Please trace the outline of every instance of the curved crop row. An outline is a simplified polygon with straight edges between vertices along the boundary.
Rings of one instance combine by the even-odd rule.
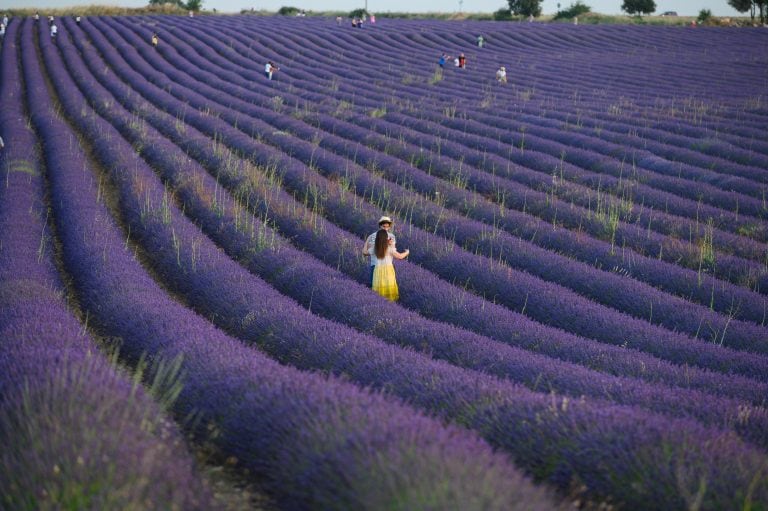
[[[186,159],[186,154],[164,140],[163,135],[146,125],[140,130],[132,128],[132,117],[118,108],[99,108],[110,99],[93,81],[85,78],[88,73],[83,64],[68,57],[70,72],[88,94],[88,101],[117,128],[173,186],[173,190],[181,195],[184,210],[200,223],[207,235],[214,238],[230,256],[258,273],[273,286],[323,315],[363,330],[369,329],[390,342],[422,349],[460,366],[479,370],[523,383],[530,387],[548,389],[578,397],[583,394],[624,404],[631,404],[674,415],[689,415],[703,421],[728,427],[732,424],[748,438],[758,444],[764,444],[760,431],[767,431],[768,422],[761,424],[765,411],[757,408],[750,409],[749,420],[741,422],[738,418],[747,409],[738,403],[655,386],[635,381],[608,377],[498,343],[406,313],[393,304],[385,303],[362,286],[341,280],[338,274],[304,254],[284,245],[273,249],[263,240],[275,240],[275,235],[259,228],[258,232],[243,232],[239,225],[256,225],[255,219],[241,218],[242,210],[223,194],[216,194],[217,182],[211,177],[205,180],[205,171]],[[231,276],[224,283],[212,285],[211,294],[225,298],[242,294],[239,290],[226,287],[229,281],[247,282],[247,277],[227,267],[218,270]],[[163,126],[165,134],[176,132],[174,118],[152,116],[149,107],[132,101],[131,108]],[[185,294],[214,280],[193,272],[183,274],[190,287]],[[203,137],[187,126],[185,134],[191,145],[205,146]],[[190,299],[204,313],[222,314],[218,309],[205,310],[211,299]],[[206,252],[206,240],[198,241],[195,249],[198,255]],[[138,220],[131,223],[132,232],[139,233],[142,227]],[[265,290],[262,295],[269,301],[281,302],[278,297],[270,298]],[[706,399],[710,406],[703,410],[698,403]],[[162,252],[153,246],[148,252],[157,254]],[[299,316],[300,312],[286,311],[291,316]],[[182,161],[184,172],[177,171]],[[222,324],[230,324],[225,316]]]
[[[600,263],[603,267],[616,268],[649,281],[654,285],[667,286],[682,296],[690,296],[721,311],[732,311],[738,309],[739,316],[758,322],[765,321],[765,306],[760,307],[761,299],[736,288],[728,288],[727,293],[717,282],[705,277],[702,283],[700,277],[692,273],[683,273],[672,266],[666,266],[657,272],[658,261],[645,261],[643,257],[634,257],[630,255],[619,257],[611,253],[611,247],[599,248],[593,243],[581,251],[569,247],[579,243],[571,237],[558,241],[564,234],[542,232],[537,225],[519,227],[524,220],[515,220],[509,217],[515,213],[488,206],[484,212],[482,201],[465,193],[463,197],[457,197],[454,204],[467,209],[465,213],[488,220],[520,236],[537,238],[538,243],[562,253],[579,255],[582,260]],[[311,115],[312,123],[328,133],[337,134],[351,140],[360,140],[366,137],[366,129],[355,130],[347,128],[334,129],[339,123],[325,117]],[[221,84],[222,89],[237,97],[253,101],[258,100],[251,94],[244,94],[240,88],[228,86],[237,83],[245,88],[249,84],[235,73],[229,73],[219,68],[210,70],[220,76],[226,76],[228,81]],[[461,165],[459,170],[449,170],[450,179],[468,182],[465,186],[477,186],[477,173],[473,174],[472,169]],[[340,147],[327,137],[319,139],[320,146],[338,152],[351,151],[354,156],[365,159],[364,150],[357,147]],[[210,79],[202,70],[211,68],[211,64],[197,60],[195,64],[193,74],[201,79]],[[280,121],[281,113],[266,112],[261,116],[281,128]],[[414,186],[419,184],[406,169],[404,184]],[[386,156],[376,155],[375,163],[377,170],[383,169]],[[305,130],[306,136],[296,130],[292,130],[290,125],[284,129],[308,138],[317,137],[315,133]],[[369,128],[377,119],[361,120],[357,122]],[[486,193],[502,194],[501,190],[486,186]],[[261,99],[261,106],[269,106],[271,99]],[[423,193],[433,194],[435,190],[431,187],[426,190],[418,189]],[[293,101],[291,94],[282,98],[289,103]],[[430,159],[428,172],[432,173],[435,169]],[[450,201],[450,195],[443,190],[442,197]],[[481,173],[479,179],[492,177]],[[748,270],[757,273],[757,268],[752,267]],[[548,236],[556,239],[541,241]],[[423,157],[411,154],[411,159]],[[320,101],[322,96],[318,95],[314,99]],[[307,116],[302,114],[302,119],[306,120]],[[437,151],[444,150],[441,145]],[[188,59],[193,57],[186,53]],[[623,261],[625,256],[629,261]]]
[[[698,243],[706,236],[711,236],[712,240],[706,242],[713,243],[719,250],[732,250],[737,248],[747,242],[746,238],[737,238],[726,234],[714,228],[710,234],[709,230],[705,230],[706,224],[686,226],[671,224],[665,221],[665,216],[662,212],[656,211],[652,211],[654,217],[644,218],[646,215],[635,208],[632,212],[633,216],[638,217],[636,221],[649,229],[653,227],[655,223],[662,222],[660,226],[667,230],[671,230],[678,236],[684,233],[686,237],[690,237],[694,231],[701,233],[696,235]],[[193,33],[201,40],[206,40],[209,38],[208,34],[198,32],[194,26],[185,26],[185,31],[189,31]],[[224,47],[230,52],[222,51],[228,60],[236,61],[243,59],[240,55],[233,53],[231,47]],[[354,72],[345,75],[345,81],[340,84],[334,81],[334,87],[343,88],[346,81],[357,78],[359,73]],[[755,257],[762,261],[765,259],[765,250],[763,245],[754,247],[757,252]],[[311,87],[316,85],[318,81],[318,71],[316,70],[311,76],[310,80],[303,82]],[[561,189],[568,188],[567,182],[558,184],[557,190],[553,189],[552,192],[563,193]],[[365,99],[355,95],[355,88],[350,88],[353,100],[357,102]],[[553,161],[552,168],[556,168],[560,165],[559,158]],[[700,205],[694,204],[697,215],[702,213]],[[546,178],[551,182],[551,171],[545,170]],[[247,48],[243,47],[243,53],[247,54],[252,44],[250,42]],[[249,73],[244,69],[250,69],[250,63],[248,67],[240,70],[240,73],[245,74]],[[184,37],[186,35],[177,31],[174,36]],[[254,72],[251,79],[258,79],[258,75]],[[313,56],[309,57],[313,62],[319,59]],[[668,199],[664,204],[665,209],[667,207]],[[568,200],[574,200],[572,194]],[[220,44],[215,39],[213,44]],[[234,41],[230,41],[231,46]],[[465,112],[460,115],[466,115]],[[540,184],[546,184],[546,181]],[[295,92],[301,93],[300,90]],[[499,168],[503,169],[504,165]],[[574,198],[578,201],[578,197]],[[725,239],[721,240],[722,239],[725,235]],[[199,48],[199,45],[195,47]],[[455,102],[453,103],[455,108]]]
[[[676,193],[689,194],[693,194],[694,199],[699,200],[700,196],[705,198],[710,193],[714,194],[713,197],[719,196],[721,201],[723,200],[730,201],[731,207],[736,207],[737,202],[730,197],[734,194],[720,193],[715,190],[705,187],[700,190],[694,192],[695,187],[704,185],[689,182],[687,187],[678,187]],[[535,131],[540,128],[534,127],[533,132],[526,133],[527,145],[536,147],[537,141],[543,147],[553,144],[549,139],[544,139],[536,136]],[[743,197],[738,201],[740,213],[746,212],[752,202],[754,202],[755,212],[760,212],[765,208],[759,201],[750,201],[750,197]],[[602,174],[609,170],[618,177],[623,170],[617,165],[614,169],[611,162],[600,160],[600,165],[599,169]],[[578,148],[574,148],[566,151],[552,149],[549,153],[557,156],[563,160],[563,153],[566,160],[576,153],[580,153]],[[444,101],[449,101],[451,97],[445,93],[441,83],[441,87],[435,89],[431,95],[434,98],[440,98]],[[645,179],[661,179],[654,176],[654,172],[645,173],[639,167],[635,166],[634,171],[640,177],[645,176]],[[505,131],[501,136],[515,136],[517,130]],[[349,78],[359,78],[359,73],[355,74],[358,69],[350,70],[350,74]],[[375,80],[377,73],[375,67],[366,73],[371,75]],[[677,180],[669,181],[671,180],[662,181],[667,182],[668,186],[676,184]],[[511,121],[504,119],[499,119],[498,123],[504,124]],[[397,49],[390,48],[390,52],[386,54],[397,52]],[[367,60],[363,55],[363,62],[362,67],[365,67],[365,61]],[[493,129],[484,124],[483,128],[489,130]],[[413,52],[413,49],[407,49],[403,48],[403,51]],[[466,114],[471,117],[474,115],[471,111]],[[592,168],[592,164],[585,166],[586,169]],[[496,94],[504,94],[500,89]],[[550,139],[554,133],[548,133]],[[584,167],[583,160],[580,166]],[[418,90],[414,95],[418,96]],[[432,99],[426,99],[427,103]],[[555,136],[560,136],[556,132]],[[447,122],[451,122],[448,118]],[[465,125],[462,126],[466,129]]]
[[[100,351],[65,305],[61,281],[54,265],[52,239],[47,227],[46,205],[43,198],[45,166],[37,157],[36,139],[24,110],[23,80],[19,70],[19,54],[16,41],[21,20],[14,19],[4,36],[0,61],[0,95],[4,98],[0,119],[0,132],[6,144],[0,155],[3,184],[0,188],[0,370],[0,486],[0,506],[4,509],[58,509],[63,508],[134,509],[150,505],[168,509],[211,509],[211,494],[195,472],[194,462],[179,433],[139,384],[117,369]],[[53,148],[45,154],[48,168],[57,171],[73,171]],[[33,109],[32,123],[44,132],[47,128],[42,119]],[[34,81],[26,83],[31,98],[37,98],[34,89],[45,85]],[[25,68],[35,53],[25,55]]]
[[[326,509],[414,507],[473,509],[555,508],[542,490],[535,489],[510,466],[503,457],[492,453],[488,446],[460,429],[445,427],[379,395],[357,389],[348,384],[284,367],[225,335],[198,316],[169,299],[134,260],[104,206],[96,202],[97,190],[86,173],[77,171],[52,175],[52,193],[57,225],[62,239],[65,263],[72,274],[83,305],[100,329],[123,338],[125,353],[134,358],[147,351],[152,357],[172,358],[183,356],[182,368],[185,376],[176,407],[181,416],[194,412],[203,415],[202,425],[211,421],[220,432],[214,441],[249,468],[263,475],[288,508],[322,508]],[[46,33],[39,33],[47,68],[67,114],[89,133],[97,157],[120,161],[122,171],[130,172],[135,154],[108,126],[86,110],[84,117],[73,86],[52,53],[56,51]],[[75,147],[62,147],[75,168],[89,168],[82,153]],[[67,126],[49,116],[48,122],[60,133],[67,133]],[[58,140],[52,136],[45,141],[54,145]],[[36,104],[47,105],[43,97]]]
[[[187,85],[206,92],[205,96],[178,86],[187,82],[183,74],[173,73],[176,85],[171,92],[191,105],[212,109],[238,128],[258,135],[284,152],[297,158],[328,175],[342,176],[359,197],[369,195],[385,208],[404,212],[414,225],[420,225],[462,245],[505,263],[513,263],[544,278],[552,279],[613,307],[635,315],[650,314],[651,319],[664,325],[697,335],[704,329],[712,331],[719,343],[738,348],[758,351],[764,348],[765,335],[761,327],[713,314],[703,308],[643,286],[637,281],[587,267],[537,248],[499,232],[482,226],[447,212],[431,202],[372,176],[357,166],[308,142],[302,142],[294,138],[289,139],[254,117],[242,117],[240,112],[249,108],[239,103],[237,111],[215,106],[208,98],[215,97],[222,102],[236,101],[197,82]],[[523,278],[516,278],[500,294],[514,303],[526,295],[526,290],[518,287]],[[413,227],[408,238],[421,246],[434,246],[437,242],[436,237]],[[168,79],[150,70],[147,64],[141,73],[159,85]],[[154,53],[139,49],[151,61],[156,60]],[[473,283],[469,283],[482,293],[488,290]],[[489,262],[477,256],[480,265],[488,266]],[[319,206],[324,197],[320,196],[315,198]],[[682,307],[688,307],[685,314],[679,313]],[[266,111],[259,111],[262,117],[270,114]],[[285,119],[286,124],[296,122]],[[530,296],[535,301],[538,297]]]
[[[376,343],[368,343],[358,334],[341,335],[310,316],[299,317],[299,309],[283,311],[290,303],[273,294],[260,299],[260,293],[269,293],[270,288],[232,279],[230,284],[241,287],[237,295],[217,299],[214,287],[189,284],[191,276],[204,276],[204,282],[222,282],[222,276],[237,271],[234,263],[195,241],[200,232],[168,204],[163,192],[152,189],[141,175],[130,172],[117,175],[127,186],[122,189],[121,199],[132,214],[146,230],[135,234],[145,243],[154,243],[145,250],[158,265],[157,270],[176,287],[188,286],[186,298],[206,307],[221,303],[218,318],[225,318],[230,329],[255,332],[266,327],[257,337],[262,346],[300,365],[306,365],[317,352],[325,368],[339,370],[359,381],[382,385],[383,370],[391,375],[383,381],[394,392],[404,383],[409,399],[428,404],[431,409],[473,426],[515,454],[516,459],[538,475],[560,484],[578,474],[592,492],[601,495],[607,491],[619,501],[635,506],[651,496],[673,507],[682,506],[685,498],[677,492],[657,491],[659,487],[617,486],[609,480],[617,476],[634,478],[629,474],[651,470],[642,480],[668,480],[675,471],[658,462],[672,453],[673,460],[694,456],[696,466],[718,491],[702,497],[713,499],[706,504],[743,500],[745,485],[733,471],[722,472],[724,462],[732,469],[739,462],[752,480],[760,458],[756,454],[742,455],[735,440],[688,422],[665,419],[660,421],[635,411],[605,406],[594,410],[586,403],[570,403],[545,396],[538,396],[500,382],[473,377],[460,377],[460,371],[393,348],[374,356]],[[565,445],[595,441],[597,416],[611,439],[620,431],[623,436],[632,427],[636,434],[626,436],[617,453],[599,453],[603,463],[622,460],[610,470],[611,478],[584,469],[595,464],[593,460],[586,464],[582,455],[565,460]],[[530,463],[534,451],[540,460],[542,447],[548,450],[557,470]],[[127,154],[112,148],[109,152],[97,149],[98,156],[107,160]],[[398,373],[406,373],[417,370],[420,377],[392,378]],[[554,442],[551,433],[563,434],[570,431],[571,435]],[[93,129],[108,130],[101,122],[93,122]],[[509,420],[523,412],[528,420]],[[724,495],[719,492],[722,483],[731,488]],[[243,303],[231,302],[235,296],[243,296]],[[302,342],[301,347],[286,345],[289,341]],[[329,357],[329,348],[343,356]],[[705,437],[708,448],[705,458],[702,442]],[[494,434],[497,427],[512,432]],[[535,431],[529,428],[534,417],[537,424]],[[632,438],[642,438],[641,444],[633,444]],[[119,147],[123,142],[116,137],[112,139]],[[281,330],[292,330],[292,335],[281,334]],[[142,165],[130,165],[140,173]],[[279,321],[273,321],[282,314],[287,315]],[[51,57],[48,66],[55,68]],[[686,444],[698,446],[689,450]],[[90,117],[83,119],[84,128]],[[649,444],[658,448],[649,451]]]
[[[186,211],[194,211],[201,216],[214,212],[204,223],[210,227],[209,234],[221,243],[232,241],[238,260],[255,262],[259,257],[267,257],[262,264],[289,264],[271,260],[263,253],[273,249],[281,259],[291,259],[291,250],[266,225],[259,225],[234,204],[231,222],[224,221],[224,196],[215,190],[221,185],[230,189],[257,212],[264,214],[328,265],[335,266],[349,275],[362,280],[357,254],[358,242],[321,219],[310,219],[312,213],[301,213],[304,208],[249,166],[218,147],[209,147],[190,125],[179,130],[177,118],[159,113],[137,101],[135,91],[155,101],[163,102],[164,93],[145,83],[136,83],[133,89],[119,82],[114,76],[97,74],[99,57],[76,37],[76,42],[92,72],[126,108],[138,114],[204,164],[217,176],[213,191],[201,191],[203,177],[174,173],[168,159],[173,150],[159,151],[150,148],[145,155],[166,170],[165,177],[175,184]],[[510,343],[522,332],[542,330],[514,343],[615,374],[625,374],[724,394],[760,402],[764,396],[764,385],[753,381],[717,380],[717,376],[687,368],[682,376],[679,370],[643,355],[598,345],[585,339],[573,338],[553,329],[542,329],[529,321],[511,320],[516,316],[494,305],[434,279],[429,279],[415,268],[406,266],[407,277],[402,284],[408,291],[416,283],[419,292],[408,292],[403,300],[421,313],[444,321],[460,317],[474,317],[483,327],[474,329]],[[280,279],[297,291],[309,285],[305,279],[318,277],[324,271],[303,259],[300,267],[308,266],[301,278],[262,267],[259,273]],[[356,297],[348,307],[358,313],[344,315],[347,322],[357,317],[362,325],[371,313],[364,313],[365,308]],[[387,323],[379,325],[389,337],[398,335],[396,331],[405,313],[397,312]],[[313,308],[322,307],[323,293],[310,292],[308,305]],[[104,51],[114,66],[120,59],[109,46],[101,45],[97,39],[95,44]],[[211,121],[192,111],[185,113],[192,123]],[[112,104],[109,100],[91,100],[95,107]],[[122,122],[122,132],[135,132],[130,123]],[[71,72],[75,76],[86,76],[86,72],[79,67]],[[170,162],[185,160],[184,169],[193,164],[181,157],[171,158]],[[253,252],[249,236],[258,242],[260,249]],[[139,77],[122,69],[120,74],[127,77]],[[229,134],[219,123],[215,132]],[[104,115],[112,115],[110,107],[100,109]],[[196,193],[203,193],[203,199],[198,202],[194,199]],[[376,313],[387,319],[386,308]],[[64,56],[69,54],[68,46],[62,45]],[[137,146],[144,147],[144,141],[136,140]],[[266,222],[266,218],[259,218],[259,224]],[[453,297],[447,304],[445,296]],[[315,287],[323,289],[327,283]],[[456,308],[460,302],[464,310]]]

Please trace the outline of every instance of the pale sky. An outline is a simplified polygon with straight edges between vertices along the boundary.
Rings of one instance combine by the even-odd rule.
[[[421,0],[417,2],[410,0],[203,0],[203,9],[208,10],[215,8],[220,12],[238,12],[242,9],[254,8],[275,11],[283,6],[293,6],[308,10],[324,11],[331,10],[349,11],[367,5],[370,12],[455,12],[460,10],[459,0]],[[740,15],[728,5],[727,0],[656,0],[656,15],[666,11],[675,11],[682,16],[696,16],[701,9],[710,9],[715,16],[735,16]],[[0,10],[11,7],[37,7],[41,9],[53,7],[59,8],[81,5],[114,5],[130,7],[146,6],[148,0],[0,0]],[[507,4],[505,0],[462,0],[461,10],[465,12],[492,12]],[[622,14],[621,8],[622,0],[581,0],[595,12],[606,14]],[[542,4],[543,14],[552,14],[557,11],[558,1],[563,9],[571,4],[571,0],[544,0]]]

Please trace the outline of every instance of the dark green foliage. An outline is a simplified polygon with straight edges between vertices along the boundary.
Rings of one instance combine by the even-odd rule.
[[[531,16],[538,17],[541,13],[541,0],[508,0],[509,8],[512,14],[514,14],[526,17]]]
[[[354,10],[350,12],[348,16],[351,18],[361,18],[364,16],[368,17],[369,13],[363,8],[359,8]]]
[[[768,9],[768,0],[728,0],[728,4],[739,12],[745,12],[749,11],[752,21],[755,22],[756,13],[759,13],[761,23],[766,23],[766,16]]]
[[[744,13],[750,10],[753,4],[752,0],[728,0],[728,4],[732,7],[739,12]]]
[[[712,16],[712,14],[711,10],[707,9],[701,9],[698,15],[697,22],[700,23],[706,23],[711,20]]]
[[[289,16],[295,16],[299,11],[300,10],[296,7],[290,6],[282,6],[278,11],[278,15]]]
[[[493,13],[493,19],[497,21],[507,21],[512,19],[512,13],[510,9],[502,7]]]
[[[577,0],[576,2],[571,4],[568,8],[557,12],[553,18],[553,20],[566,19],[571,19],[578,16],[591,12],[591,7],[581,2],[581,0]]]
[[[156,5],[171,4],[186,10],[197,12],[201,11],[203,0],[189,0],[185,2],[181,0],[149,0],[147,5]]]
[[[656,5],[654,0],[623,0],[622,9],[624,11],[631,15],[636,15],[640,16],[643,14],[652,14],[656,9]]]

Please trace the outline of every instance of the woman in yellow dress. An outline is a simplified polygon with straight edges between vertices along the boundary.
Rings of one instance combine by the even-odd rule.
[[[394,244],[394,240],[390,239],[386,230],[380,229],[376,235],[374,248],[374,252],[376,256],[376,262],[373,275],[373,290],[389,300],[394,301],[399,300],[399,294],[393,262],[394,259],[403,259],[408,256],[409,252],[407,249],[403,252],[398,252]]]

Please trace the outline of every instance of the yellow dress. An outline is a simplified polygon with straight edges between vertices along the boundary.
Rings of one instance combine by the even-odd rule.
[[[373,284],[372,289],[388,300],[395,301],[399,300],[399,292],[391,252],[391,247],[387,253],[384,259],[377,259],[373,275]]]

